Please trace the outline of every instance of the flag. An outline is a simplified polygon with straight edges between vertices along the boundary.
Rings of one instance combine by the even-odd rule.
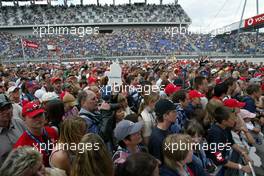
[[[26,47],[33,48],[37,49],[39,46],[37,43],[27,40],[22,39],[23,46]]]

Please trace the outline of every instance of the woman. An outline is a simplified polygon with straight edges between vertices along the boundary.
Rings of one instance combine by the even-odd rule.
[[[38,151],[31,147],[20,147],[18,148],[13,150],[5,161],[0,169],[0,175],[3,176],[51,176],[49,175],[56,176],[66,176],[65,172],[59,169],[54,169],[46,168],[46,170],[43,164],[42,157],[42,156]]]
[[[85,134],[86,132],[86,125],[85,120],[80,117],[74,117],[67,119],[62,123],[61,127],[60,136],[58,142],[52,152],[50,156],[49,161],[51,167],[55,167],[66,171],[67,175],[70,175],[70,172],[73,160],[75,157],[75,152],[76,152],[73,147],[69,147],[74,145],[77,146],[80,141]]]
[[[82,147],[78,147],[79,151],[78,150],[77,155],[72,167],[71,174],[71,176],[112,176],[114,175],[113,164],[111,157],[103,140],[96,134],[90,133],[91,134],[86,134],[82,139],[80,143],[84,145],[87,147],[85,149]],[[81,148],[84,149],[84,150],[81,150]]]
[[[123,95],[120,93],[119,95],[118,93],[117,102],[117,103],[122,104],[120,105],[124,108],[125,114],[125,116],[132,114],[133,114],[133,112],[128,105],[127,98]]]
[[[119,176],[159,176],[159,166],[160,162],[148,153],[137,153],[130,155],[122,166],[117,170],[116,175]]]
[[[45,107],[46,113],[46,117],[50,126],[53,127],[59,134],[60,125],[62,121],[64,114],[65,114],[64,109],[64,105],[62,101],[57,99],[52,100],[48,101]]]
[[[164,164],[161,168],[160,171],[160,175],[163,176],[197,176],[195,172],[194,173],[194,169],[186,165],[192,161],[193,152],[191,146],[192,138],[188,135],[178,134],[174,134],[166,137],[163,144],[163,148]],[[172,151],[172,146],[177,146],[179,147],[173,150]],[[178,148],[183,145],[186,146],[182,148]],[[170,146],[171,149],[167,149],[169,148],[166,146]]]
[[[77,116],[79,113],[79,111],[77,107],[78,104],[75,98],[72,94],[68,93],[66,93],[63,98],[64,108],[65,113],[63,119],[66,119],[70,117]]]
[[[155,105],[159,98],[159,95],[156,93],[153,92],[149,94],[151,95],[146,95],[145,94],[144,99],[140,106],[139,113],[140,114],[139,121],[143,121],[144,122],[143,135],[143,141],[145,145],[148,145],[150,134],[151,136],[152,129],[156,124],[156,116],[154,112],[154,109]]]

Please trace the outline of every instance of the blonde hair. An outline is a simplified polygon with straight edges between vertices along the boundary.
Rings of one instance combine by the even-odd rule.
[[[75,116],[64,120],[61,126],[60,134],[59,139],[59,143],[65,143],[69,144],[73,143],[78,144],[84,135],[86,130],[86,124],[84,119],[80,117]]]
[[[146,95],[144,95],[143,102],[141,102],[139,109],[138,114],[142,114],[141,113],[146,107],[147,106],[152,102],[158,100],[159,96],[160,95],[155,92],[151,92],[150,94]]]
[[[117,103],[120,103],[126,101],[126,97],[123,95],[119,93],[117,99]]]
[[[85,149],[87,150],[78,151],[77,155],[72,167],[71,176],[112,176],[114,175],[113,164],[110,154],[107,149],[105,144],[101,138],[96,134],[90,133],[85,135],[82,139],[80,143],[87,144],[92,144],[93,146],[97,146],[99,147],[94,147],[90,150]]]
[[[224,106],[222,102],[220,100],[216,99],[212,99],[207,103],[206,107],[206,111],[208,116],[207,117],[208,119],[207,120],[211,123],[215,121],[214,116],[216,108],[223,106]]]
[[[2,166],[0,170],[0,175],[3,176],[24,176],[26,173],[27,172],[33,168],[38,164],[38,162],[42,161],[42,156],[37,150],[32,147],[27,147],[20,147],[15,149],[10,153],[5,161]]]
[[[189,135],[183,134],[173,134],[166,137],[163,143],[163,148],[164,164],[170,168],[174,170],[175,170],[177,162],[181,162],[181,161],[185,160],[190,150],[192,150],[192,139]],[[185,150],[181,148],[179,148],[183,143],[185,146]],[[177,145],[177,149],[176,150],[172,150],[172,145],[176,147]],[[169,150],[167,146],[171,146]]]

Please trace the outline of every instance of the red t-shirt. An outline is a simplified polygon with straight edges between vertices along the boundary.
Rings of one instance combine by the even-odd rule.
[[[20,146],[29,146],[33,147],[39,151],[42,154],[43,158],[43,163],[47,168],[49,165],[49,156],[52,150],[55,145],[58,138],[58,135],[55,129],[54,128],[46,127],[45,128],[49,140],[50,141],[45,143],[44,136],[45,136],[43,132],[42,136],[34,136],[42,145],[42,146],[35,140],[25,131],[19,138],[16,143],[15,142],[14,148],[16,148]]]

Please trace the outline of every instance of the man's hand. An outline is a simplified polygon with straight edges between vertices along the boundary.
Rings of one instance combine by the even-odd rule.
[[[249,132],[248,129],[244,126],[243,126],[239,129],[245,133]]]
[[[242,154],[242,155],[246,163],[250,162],[253,163],[253,160],[248,156],[249,155],[244,152]]]
[[[263,126],[264,124],[264,117],[260,117],[260,125]]]
[[[255,128],[252,130],[256,133],[258,133],[262,130],[259,128]]]
[[[110,108],[111,108],[109,103],[103,102],[99,108],[99,110],[110,110]]]
[[[247,166],[242,166],[242,170],[241,168],[242,171],[247,173],[251,173],[251,169],[250,169],[249,165],[245,165]]]

